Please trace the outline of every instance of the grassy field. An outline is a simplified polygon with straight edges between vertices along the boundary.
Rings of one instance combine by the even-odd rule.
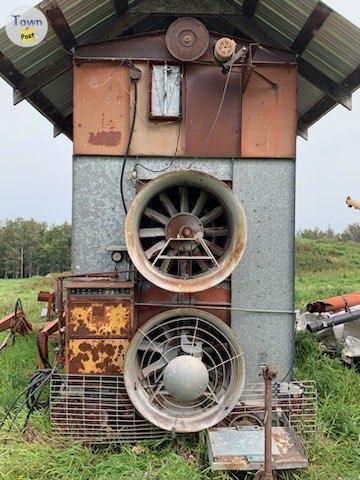
[[[214,475],[206,469],[204,435],[197,436],[192,440],[150,444],[114,450],[95,451],[79,445],[61,444],[51,438],[49,425],[45,414],[38,413],[32,417],[25,434],[16,429],[10,433],[2,431],[0,441],[0,479],[7,480],[132,480],[145,479],[149,480],[222,479],[229,478],[226,474]],[[306,470],[280,474],[279,478],[285,480],[360,480],[360,375],[354,369],[346,367],[338,360],[324,356],[311,334],[302,334],[297,336],[295,374],[298,379],[313,379],[317,382],[319,397],[318,433],[310,445],[311,466]],[[307,302],[316,298],[360,289],[360,277],[357,272],[360,262],[360,245],[327,240],[313,241],[299,238],[297,246],[296,308],[303,309]],[[18,393],[24,388],[35,365],[36,353],[33,335],[27,338],[18,338],[15,343],[0,354],[0,416]],[[36,301],[36,294],[39,290],[48,288],[52,282],[52,278],[35,278],[28,280],[0,280],[0,317],[13,309],[16,298],[20,296],[29,318],[32,322],[38,322],[39,305]]]

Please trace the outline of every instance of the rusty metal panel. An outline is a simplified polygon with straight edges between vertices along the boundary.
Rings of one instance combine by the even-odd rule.
[[[294,158],[296,153],[297,98],[297,67],[272,67],[258,66],[252,73],[243,98],[243,110],[241,144],[241,157],[246,158]]]
[[[82,338],[89,337],[127,337],[131,334],[132,328],[132,322],[131,307],[129,301],[107,300],[100,299],[96,300],[91,299],[87,301],[82,300],[78,302],[71,302],[69,307],[67,329],[69,337],[78,337]]]
[[[186,67],[186,97],[185,101],[186,107],[186,119],[185,148],[187,156],[210,157],[240,157],[241,104],[241,92],[242,88],[241,69],[237,67],[233,67],[226,92],[216,124],[214,124],[221,102],[222,95],[225,87],[227,77],[223,75],[220,68],[214,65],[199,65],[191,64]]]
[[[150,68],[148,63],[138,62],[134,65],[140,69],[142,73],[137,85],[138,92],[137,113],[133,135],[130,150],[130,155],[138,156],[183,156],[185,152],[184,139],[185,135],[184,130],[184,121],[178,120],[162,120],[158,121],[149,119],[149,106],[150,102],[149,81]],[[132,96],[131,103],[133,107],[134,100]]]
[[[231,291],[230,282],[222,282],[217,286],[201,292],[191,293],[176,293],[164,290],[144,280],[138,287],[135,306],[136,306],[137,325],[140,327],[150,319],[157,314],[180,306],[185,307],[201,308],[201,310],[211,313],[230,325],[230,313]]]
[[[128,66],[108,62],[84,63],[74,66],[74,154],[108,155],[121,155],[125,153],[129,135],[130,113],[130,75]]]
[[[66,363],[65,367],[66,373],[91,374],[98,374],[117,375],[122,374],[123,370],[125,354],[129,344],[129,340],[123,339],[71,339],[67,345]]]

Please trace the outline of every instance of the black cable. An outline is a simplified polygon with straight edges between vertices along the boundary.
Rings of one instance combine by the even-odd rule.
[[[136,117],[137,109],[138,93],[137,84],[137,80],[134,80],[134,105],[132,121],[128,142],[124,157],[121,171],[120,182],[120,190],[123,207],[126,215],[127,213],[127,208],[124,195],[124,176],[125,168],[127,161],[134,131]]]
[[[180,138],[181,127],[181,123],[179,121],[178,126],[178,132],[176,146],[174,154],[172,159],[170,163],[166,167],[159,169],[152,169],[140,163],[136,163],[134,167],[134,171],[138,168],[136,167],[142,167],[143,169],[152,173],[161,173],[171,168],[177,156],[178,149]]]
[[[55,370],[56,366],[55,367],[36,371],[29,384],[15,399],[7,411],[3,420],[0,425],[0,429],[4,426],[6,421],[11,415],[17,403],[21,396],[25,395],[25,399],[24,401],[17,410],[8,429],[9,432],[25,406],[25,405],[29,408],[23,428],[25,428],[33,411],[40,408],[47,408],[49,404],[48,400],[46,401],[39,402],[39,398],[44,388],[51,378]]]
[[[39,401],[39,396],[35,396],[37,389],[43,381],[47,380],[47,376],[49,375],[49,370],[47,369],[45,370],[38,370],[32,377],[29,383],[28,388],[26,392],[26,404],[29,410],[30,411],[36,410],[44,408],[48,405],[48,400],[43,401]],[[41,388],[39,392],[41,394],[42,390]],[[49,369],[52,371],[52,368]]]

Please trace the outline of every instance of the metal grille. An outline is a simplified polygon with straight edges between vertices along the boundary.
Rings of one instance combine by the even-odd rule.
[[[132,404],[126,392],[123,377],[118,376],[63,375],[57,374],[52,377],[50,400],[50,414],[54,433],[61,437],[70,437],[74,440],[95,444],[103,444],[133,442],[144,440],[169,438],[172,434],[156,427],[139,415]],[[292,427],[305,441],[316,429],[317,392],[315,382],[311,381],[274,383],[273,390],[273,413],[274,425]],[[265,415],[264,410],[264,387],[262,383],[246,385],[239,403],[219,426],[229,426],[233,427],[249,424],[263,424]]]
[[[96,444],[103,444],[133,442],[154,439],[163,439],[171,434],[156,427],[144,419],[137,413],[126,392],[122,376],[58,375],[53,376],[51,384],[50,403],[50,417],[55,434],[61,437],[72,437],[74,440]]]
[[[291,427],[301,436],[304,441],[314,433],[316,429],[317,405],[317,391],[315,382],[311,381],[295,381],[289,382],[274,383],[272,400],[273,410],[273,426],[286,426]],[[264,383],[246,384],[240,401],[228,416],[223,423],[228,426],[237,426],[249,424],[254,424],[263,425],[265,416],[264,401]]]

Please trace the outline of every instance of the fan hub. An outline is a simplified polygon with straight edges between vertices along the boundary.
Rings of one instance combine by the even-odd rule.
[[[192,401],[198,399],[207,389],[209,382],[209,374],[206,366],[201,360],[190,355],[183,355],[175,358],[168,363],[164,370],[164,383],[165,387],[170,394],[179,401]]]
[[[194,215],[190,213],[179,213],[172,217],[165,228],[165,237],[167,240],[171,238],[204,238],[204,228],[200,220]],[[174,241],[170,243],[172,247],[177,250],[185,250],[190,251],[197,248],[197,243],[189,240],[189,242],[184,241],[178,242]]]

